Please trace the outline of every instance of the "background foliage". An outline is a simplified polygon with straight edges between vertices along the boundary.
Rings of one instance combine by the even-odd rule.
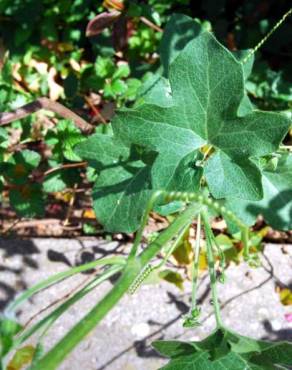
[[[166,259],[172,254],[178,266],[186,266],[189,274],[193,260],[190,225],[195,214],[202,216],[206,240],[195,264],[197,271],[208,268],[218,330],[202,342],[155,342],[155,349],[171,359],[165,369],[174,369],[183,364],[192,368],[203,355],[203,368],[233,366],[259,368],[292,364],[289,343],[269,344],[242,337],[225,329],[220,317],[220,306],[216,291],[216,281],[224,282],[224,269],[229,262],[239,263],[242,256],[255,266],[259,263],[258,254],[267,229],[249,231],[245,224],[252,225],[259,213],[275,228],[291,230],[291,135],[289,131],[292,100],[291,80],[292,36],[290,19],[279,28],[257,54],[254,69],[252,57],[246,64],[239,63],[288,9],[286,1],[197,1],[130,1],[106,0],[102,4],[88,0],[62,1],[4,1],[0,3],[1,39],[0,111],[11,111],[41,96],[63,103],[91,123],[93,134],[87,139],[88,133],[69,119],[59,119],[52,112],[42,111],[0,128],[0,183],[4,213],[12,207],[17,217],[31,218],[57,215],[68,222],[74,202],[84,209],[84,195],[92,194],[97,218],[108,231],[138,232],[128,259],[100,260],[68,270],[32,287],[10,305],[10,310],[37,292],[59,280],[97,265],[112,266],[93,278],[88,287],[89,291],[106,279],[122,270],[121,278],[114,287],[53,349],[43,356],[42,348],[24,347],[17,351],[10,364],[16,368],[32,361],[31,368],[53,369],[108,312],[127,291],[138,289],[145,278],[164,264],[153,267],[149,262],[163,247]],[[175,190],[172,194],[160,193],[164,200],[154,209],[170,221],[186,199],[178,190],[192,192],[193,204],[182,212],[168,228],[158,235],[140,255],[135,256],[142,237],[141,218],[146,225],[148,213],[147,202],[156,189]],[[88,292],[83,288],[27,332],[7,317],[0,321],[2,356],[23,343],[32,333],[51,320],[51,315],[59,316]],[[206,207],[211,215],[225,218],[232,236],[213,234]],[[183,279],[178,271],[164,269],[155,275],[183,289]],[[199,311],[193,307],[185,321],[185,326],[197,326]],[[279,291],[283,304],[290,304],[290,291]],[[91,224],[83,224],[84,233],[96,233]],[[216,202],[208,197],[208,188],[213,197],[225,200]],[[169,243],[178,232],[178,238],[172,247]],[[202,186],[207,193],[195,193]],[[120,113],[110,122],[117,108]]]
[[[160,67],[158,51],[166,52],[167,40],[159,46],[162,35],[160,31],[173,12],[183,13],[197,19],[198,25],[214,32],[217,38],[231,50],[251,48],[255,45],[288,8],[287,1],[197,1],[192,5],[188,0],[172,1],[155,0],[125,3],[126,17],[117,27],[106,28],[98,36],[86,37],[87,23],[97,14],[111,9],[115,3],[78,0],[72,2],[47,0],[38,1],[34,0],[15,1],[3,0],[0,5],[1,58],[0,97],[0,111],[7,111],[17,108],[37,97],[45,95],[72,108],[91,122],[98,133],[107,131],[111,129],[105,122],[109,121],[116,107],[130,106],[135,98],[143,99],[143,89]],[[37,217],[51,214],[52,204],[68,202],[73,188],[79,188],[95,179],[94,169],[87,168],[86,175],[82,167],[51,170],[81,160],[73,152],[74,146],[84,140],[84,135],[69,121],[61,121],[55,126],[56,119],[51,114],[39,113],[0,128],[0,154],[2,174],[0,179],[3,203],[8,205],[8,200],[19,217]],[[268,110],[290,110],[292,102],[291,81],[292,72],[291,53],[292,34],[291,19],[288,19],[260,50],[257,54],[255,66],[247,82],[248,95],[255,106]],[[69,195],[61,197],[57,194],[67,190]],[[143,24],[142,18],[148,19],[152,25]]]

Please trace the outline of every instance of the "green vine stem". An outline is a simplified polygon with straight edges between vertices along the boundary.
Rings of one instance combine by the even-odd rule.
[[[200,313],[200,309],[197,305],[197,286],[199,266],[200,247],[201,237],[201,215],[199,214],[197,219],[196,238],[194,249],[194,254],[191,273],[192,277],[192,283],[191,302],[191,306],[189,311],[187,315],[183,316],[183,327],[188,328],[192,328],[200,325],[198,320]]]
[[[188,192],[161,192],[160,195],[163,196],[166,201],[170,201],[179,200],[187,202],[197,202],[202,204],[209,208],[209,207],[218,212],[224,217],[226,216],[228,218],[237,225],[239,229],[245,228],[247,226],[229,210],[226,207],[222,206],[216,201],[208,197],[198,193]]]
[[[78,266],[69,269],[51,276],[47,279],[38,283],[30,288],[20,295],[16,297],[16,299],[10,303],[6,309],[4,313],[9,315],[16,310],[16,308],[35,294],[57,283],[66,279],[73,275],[98,267],[98,266],[115,265],[125,266],[126,262],[124,257],[116,256],[114,257],[109,257],[103,258]]]
[[[246,227],[242,229],[242,235],[243,249],[243,256],[246,261],[248,261],[250,258],[249,241],[249,229],[250,228]]]
[[[215,267],[215,263],[214,259],[212,246],[213,242],[212,231],[210,224],[209,225],[208,215],[206,211],[203,209],[201,213],[202,217],[206,236],[206,240],[207,256],[209,273],[211,286],[212,298],[217,327],[218,328],[223,326],[221,315],[220,306],[218,299],[217,286],[217,281]]]
[[[241,237],[243,242],[244,248],[244,258],[249,261],[249,242],[248,244],[249,236],[249,230],[248,226],[243,223],[236,215],[225,207],[221,205],[216,201],[211,199],[211,198],[197,193],[179,192],[172,192],[168,193],[163,191],[161,194],[167,201],[180,200],[187,202],[193,201],[212,209],[222,215],[223,217],[228,219],[238,227],[241,233]]]
[[[21,331],[16,340],[14,344],[15,349],[35,333],[38,332],[41,328],[45,327],[45,332],[47,332],[54,322],[74,304],[85,296],[89,293],[104,281],[108,279],[122,270],[123,266],[121,265],[116,265],[109,268],[100,275],[97,276],[91,281],[83,288],[77,292],[71,297],[62,304],[39,321],[35,323],[32,327],[25,328]]]
[[[161,196],[162,192],[158,191],[153,194],[148,203],[144,212],[141,224],[136,234],[136,236],[131,250],[129,256],[129,260],[135,258],[137,254],[139,246],[141,242],[143,236],[143,232],[147,224],[148,218],[149,220],[149,215],[155,203],[160,196]]]
[[[172,254],[181,243],[189,227],[189,225],[186,225],[179,233],[177,238],[167,251],[163,259],[156,267],[156,268],[160,268],[161,267],[165,264]]]
[[[245,225],[230,211],[211,199],[195,193],[169,192],[160,191],[154,194],[145,210],[142,222],[141,227],[137,233],[134,244],[126,265],[120,278],[110,292],[99,302],[92,308],[90,312],[67,333],[58,343],[33,366],[31,370],[36,370],[41,368],[43,370],[54,370],[74,348],[106,315],[118,302],[127,291],[141,271],[162,248],[167,243],[172,240],[177,233],[192,222],[193,218],[200,213],[203,205],[214,209],[227,216],[242,230]],[[137,257],[136,256],[138,249],[147,220],[154,203],[158,197],[163,197],[165,201],[180,200],[191,203],[173,222],[169,227],[165,230]],[[213,261],[213,267],[210,267],[211,284],[216,317],[217,323],[221,325],[221,320],[216,288],[216,277],[214,267],[214,261],[212,249],[212,240],[209,233],[208,260]],[[204,227],[208,230],[208,224]]]
[[[143,283],[145,280],[157,267],[149,263],[149,264],[146,265],[135,279],[130,286],[128,290],[128,293],[131,295],[135,294],[139,288]]]
[[[192,311],[196,308],[197,298],[197,285],[199,270],[199,258],[200,254],[201,236],[201,215],[199,214],[197,219],[196,238],[194,252],[194,259],[192,269],[192,286],[191,307],[191,311]]]
[[[132,262],[128,264],[124,272],[116,284],[102,300],[92,308],[90,312],[71,329],[54,347],[39,360],[31,370],[52,370],[57,369],[60,364],[64,359],[73,349],[77,344],[81,342],[84,338],[118,302],[122,297],[135,276],[139,270],[138,265]]]
[[[222,249],[218,243],[215,237],[213,231],[212,234],[212,244],[215,246],[219,260],[221,271],[221,275],[219,279],[220,282],[223,283],[225,282],[225,273],[224,273],[226,266],[226,262],[225,255]]]
[[[58,343],[33,366],[31,370],[53,370],[57,368],[64,359],[84,338],[106,315],[119,301],[128,290],[130,286],[141,270],[161,249],[169,241],[186,225],[190,225],[194,217],[200,212],[201,208],[198,204],[191,204],[174,220],[172,224],[157,237],[155,241],[151,243],[141,254],[138,258],[128,260],[127,264],[122,275],[115,285],[107,295],[91,309],[91,311],[66,334]]]
[[[131,285],[129,289],[129,294],[134,294],[144,281],[154,270],[158,270],[159,269],[164,265],[165,265],[167,261],[170,257],[171,255],[180,244],[184,237],[186,231],[189,227],[189,225],[187,225],[179,232],[178,236],[175,241],[171,244],[166,253],[162,261],[157,265],[147,264],[140,273]]]

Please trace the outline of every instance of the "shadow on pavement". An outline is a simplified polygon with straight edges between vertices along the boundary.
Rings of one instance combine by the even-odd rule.
[[[39,267],[37,262],[32,257],[32,255],[39,254],[40,252],[33,242],[34,241],[29,240],[13,239],[6,238],[4,239],[0,239],[0,286],[0,310],[3,310],[10,300],[11,301],[18,292],[19,291],[24,289],[27,287],[23,276],[26,267],[36,269]],[[22,266],[18,268],[7,266],[7,262],[6,262],[9,258],[19,256],[20,260],[20,266]],[[1,273],[6,274],[8,273],[10,277],[9,282],[12,283],[3,282],[1,278]]]

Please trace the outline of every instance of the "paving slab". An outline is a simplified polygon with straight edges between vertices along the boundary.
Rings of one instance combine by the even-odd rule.
[[[101,323],[73,352],[60,367],[61,370],[155,370],[167,362],[152,351],[151,342],[156,339],[198,340],[206,336],[214,329],[215,322],[210,303],[210,288],[207,276],[202,275],[198,295],[202,310],[201,325],[197,328],[186,330],[182,327],[182,316],[189,311],[191,285],[187,281],[183,292],[165,281],[154,285],[144,285],[133,295],[126,295]],[[265,248],[261,267],[252,269],[244,263],[229,266],[226,273],[228,281],[223,285],[219,284],[219,292],[224,324],[244,335],[272,340],[292,340],[292,324],[286,320],[285,314],[292,313],[292,306],[283,306],[275,289],[275,284],[292,287],[292,245],[269,244]],[[18,293],[56,272],[64,271],[71,266],[113,253],[124,254],[124,246],[117,243],[92,238],[87,240],[67,239],[31,239],[27,240],[7,239],[0,239],[0,307],[3,311],[5,306]],[[56,343],[111,287],[112,283],[107,281],[68,310],[55,324],[45,338],[44,343],[46,350]],[[85,274],[80,274],[51,287],[37,295],[23,306],[18,314],[20,322],[24,323],[41,310],[76,288],[89,277]],[[36,342],[35,336],[29,343]]]

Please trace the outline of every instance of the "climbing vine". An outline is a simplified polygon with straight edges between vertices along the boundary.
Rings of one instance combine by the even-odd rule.
[[[125,293],[134,294],[149,275],[163,266],[175,250],[193,221],[197,223],[192,276],[192,300],[189,313],[183,318],[183,326],[194,330],[200,323],[200,308],[197,304],[196,294],[198,275],[198,261],[201,245],[201,228],[205,234],[208,267],[216,325],[216,330],[201,342],[157,341],[152,344],[158,352],[171,359],[163,369],[248,369],[270,369],[280,366],[286,368],[292,365],[292,345],[288,343],[269,343],[244,337],[226,328],[222,319],[216,284],[225,282],[225,256],[213,233],[210,223],[213,214],[223,217],[229,228],[240,233],[244,258],[252,267],[259,263],[250,250],[249,229],[260,213],[272,227],[287,230],[291,228],[291,204],[292,158],[290,151],[282,144],[291,126],[290,112],[262,111],[255,109],[247,91],[246,82],[252,70],[254,53],[291,13],[291,8],[263,40],[252,50],[232,52],[222,45],[210,31],[189,17],[176,14],[172,16],[165,29],[161,43],[161,70],[144,83],[134,104],[118,110],[107,133],[94,133],[87,138],[80,138],[78,130],[73,136],[75,140],[66,155],[82,163],[86,162],[97,173],[92,195],[96,217],[109,232],[135,232],[135,240],[127,258],[107,258],[74,268],[38,284],[21,295],[8,307],[0,326],[2,341],[1,353],[4,364],[11,352],[21,353],[23,343],[35,333],[39,335],[39,344],[31,353],[31,370],[55,370],[81,340],[92,330],[119,301]],[[76,273],[90,269],[98,265],[105,269],[80,290],[49,314],[32,326],[22,327],[12,318],[18,306],[38,291]],[[121,274],[111,291],[104,297],[46,354],[42,347],[42,339],[55,321],[71,306],[105,280],[117,273]],[[90,129],[87,122],[58,104],[40,98],[34,103],[0,117],[5,125],[15,118],[22,118],[37,109],[46,108],[74,121],[82,131]],[[176,214],[173,222],[143,249],[140,244],[151,211],[160,212],[162,208],[165,215]],[[39,164],[39,158],[26,152],[21,160],[33,168]],[[15,158],[6,165],[7,177],[20,159]],[[192,31],[188,37],[177,32],[183,23]],[[282,204],[278,210],[271,207],[274,198],[280,196]],[[157,263],[153,260],[164,247],[164,258]],[[72,131],[64,121],[58,128]],[[120,12],[112,17],[113,21],[122,16]]]

